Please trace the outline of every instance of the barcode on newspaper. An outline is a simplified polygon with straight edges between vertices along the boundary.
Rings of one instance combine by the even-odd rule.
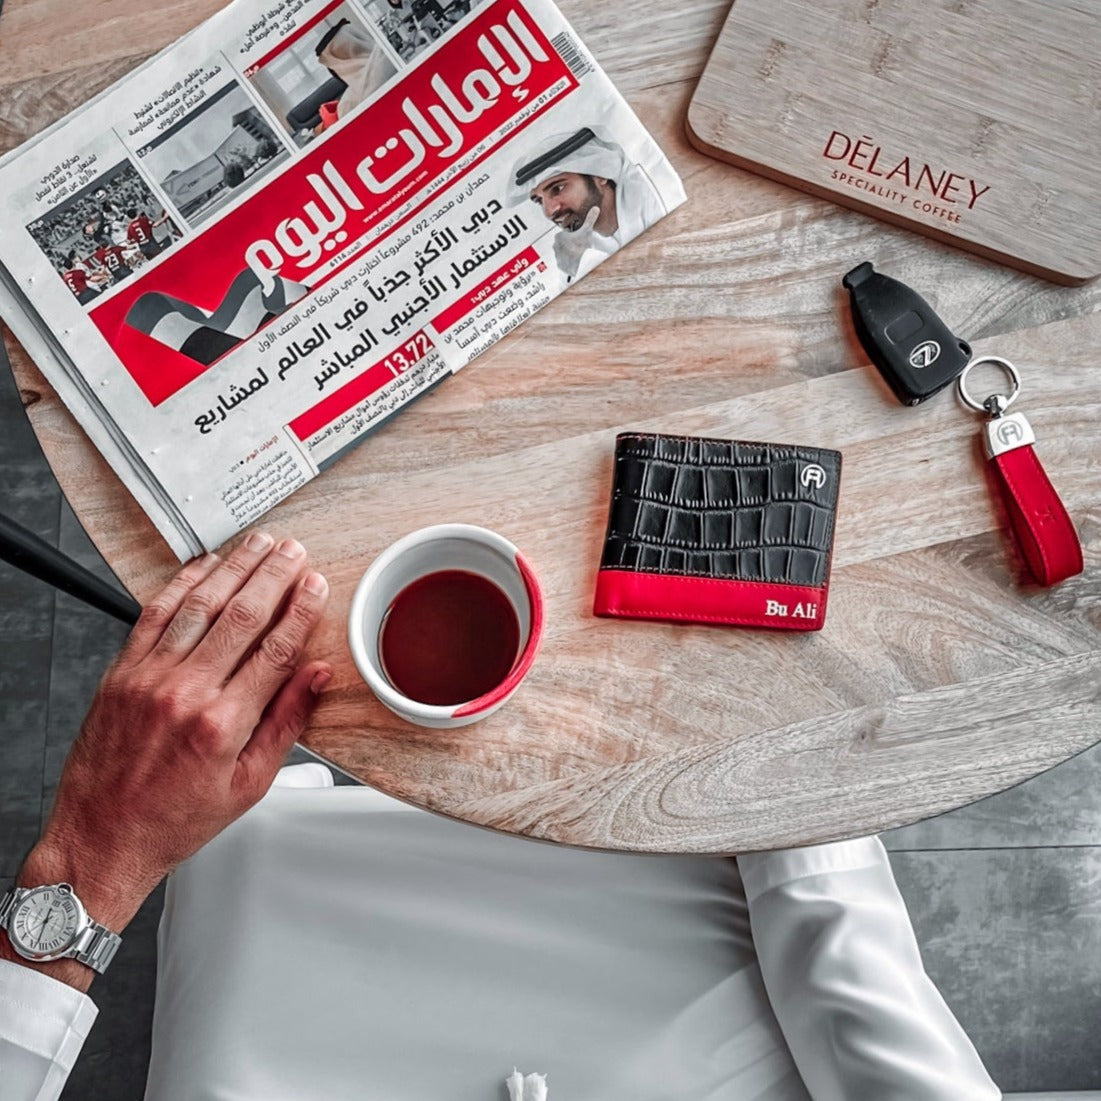
[[[574,77],[580,80],[585,74],[593,71],[594,67],[581,49],[576,39],[568,31],[564,31],[551,40],[551,44],[570,70]]]

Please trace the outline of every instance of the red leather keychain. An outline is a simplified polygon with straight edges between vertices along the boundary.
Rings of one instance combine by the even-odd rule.
[[[972,359],[957,380],[959,397],[970,409],[991,415],[984,427],[985,454],[996,468],[1015,537],[1032,574],[1041,585],[1052,586],[1083,571],[1081,545],[1075,528],[1063,504],[1034,451],[1035,436],[1027,419],[1020,413],[1007,414],[1007,410],[1019,395],[1021,386],[1019,373],[1011,363],[999,357],[985,356]],[[1011,380],[1012,388],[1008,395],[992,394],[979,403],[966,390],[966,379],[973,368],[984,363],[1001,367]]]

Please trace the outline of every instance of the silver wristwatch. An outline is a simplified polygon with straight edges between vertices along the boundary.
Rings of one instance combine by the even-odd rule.
[[[68,882],[27,888],[11,887],[0,900],[0,927],[6,930],[13,948],[23,958],[36,962],[48,962],[71,957],[103,974],[122,942],[120,936],[92,920]]]

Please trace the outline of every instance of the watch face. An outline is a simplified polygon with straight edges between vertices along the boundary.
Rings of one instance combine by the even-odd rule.
[[[39,960],[49,960],[61,957],[72,944],[83,921],[83,909],[70,890],[56,885],[33,889],[14,910],[9,919],[9,937],[15,949],[25,956]]]

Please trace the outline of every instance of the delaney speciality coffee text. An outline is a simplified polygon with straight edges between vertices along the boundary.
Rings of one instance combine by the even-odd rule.
[[[832,170],[832,179],[890,202],[910,206],[922,213],[958,223],[962,212],[972,210],[980,199],[990,188],[967,175],[934,166],[906,155],[890,152],[867,135],[854,138],[841,131],[833,130],[826,141],[822,154],[825,159],[843,163],[846,168],[836,167]]]

